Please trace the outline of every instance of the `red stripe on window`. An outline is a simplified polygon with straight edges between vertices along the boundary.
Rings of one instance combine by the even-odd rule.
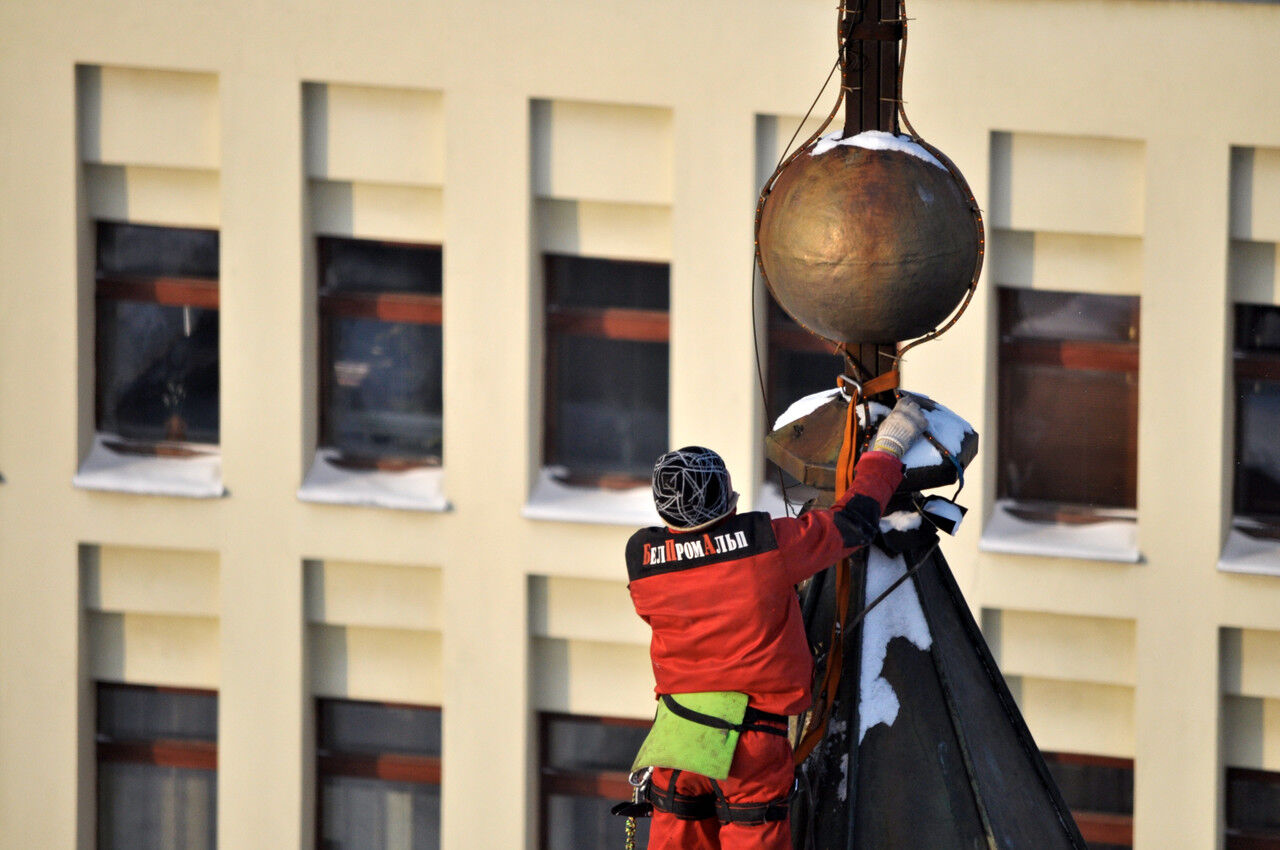
[[[193,278],[159,277],[137,278],[109,277],[98,277],[96,294],[101,298],[147,302],[170,306],[186,306],[204,309],[219,309],[219,287],[217,281]]]
[[[321,314],[352,318],[362,318],[393,322],[440,325],[443,317],[441,296],[402,293],[348,293],[322,295],[320,299]]]
[[[637,341],[666,342],[669,338],[669,316],[665,311],[624,309],[620,308],[581,309],[549,308],[547,315],[547,324],[549,331]]]

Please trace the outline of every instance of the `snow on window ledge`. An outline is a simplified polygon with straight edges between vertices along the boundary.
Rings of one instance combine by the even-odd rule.
[[[540,471],[528,501],[520,514],[528,519],[644,527],[662,524],[654,508],[650,488],[645,486],[616,490],[568,485],[561,480],[568,472],[562,467],[546,467]]]
[[[1280,539],[1249,534],[1247,527],[1241,528],[1242,523],[1230,530],[1218,563],[1219,571],[1268,575],[1280,575]]]
[[[221,456],[217,446],[190,444],[173,444],[174,454],[158,454],[153,448],[130,442],[113,434],[97,433],[89,452],[72,480],[74,486],[81,489],[146,495],[175,496],[191,498],[221,498],[226,492],[222,482],[222,467]]]
[[[979,550],[986,552],[1133,563],[1141,562],[1141,556],[1137,543],[1137,524],[1131,512],[1117,513],[1112,517],[1095,522],[1079,524],[1031,521],[1014,516],[1008,509],[1013,503],[1003,500],[997,502],[979,541]]]
[[[444,476],[441,467],[420,467],[402,470],[350,469],[336,463],[341,454],[335,449],[320,449],[297,494],[298,500],[314,503],[353,506],[365,506],[436,512],[449,511],[451,507],[444,494]]]

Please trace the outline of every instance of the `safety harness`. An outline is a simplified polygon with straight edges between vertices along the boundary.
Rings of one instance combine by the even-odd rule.
[[[733,723],[717,716],[700,712],[680,703],[671,694],[661,694],[660,699],[671,712],[684,719],[717,729],[739,732],[756,731],[787,737],[786,725],[789,719],[783,715],[763,711],[747,705],[741,723]],[[783,727],[764,725],[768,723],[780,723]]]
[[[760,803],[729,803],[717,780],[710,780],[713,790],[712,794],[692,795],[679,794],[675,789],[677,780],[682,771],[674,770],[668,787],[664,788],[650,781],[644,797],[657,810],[671,814],[680,820],[700,820],[716,817],[720,822],[754,826],[788,820],[791,797]]]
[[[661,765],[672,767],[670,784],[664,788],[653,782],[649,768],[634,770],[632,783],[637,790],[633,801],[613,806],[612,813],[630,818],[648,816],[655,809],[684,820],[699,820],[716,818],[723,823],[757,825],[786,820],[789,814],[790,797],[759,803],[730,803],[715,777],[698,772],[710,781],[713,790],[711,794],[687,795],[676,792],[676,781],[685,769],[675,765]],[[733,736],[734,747],[738,735],[744,732],[758,732],[786,738],[788,717],[746,706],[738,722],[694,709],[668,693],[660,696],[664,708],[677,718]],[[645,750],[643,746],[637,762],[644,760]],[[726,778],[728,767],[726,763],[720,778]],[[683,695],[688,703],[690,697],[711,695]]]

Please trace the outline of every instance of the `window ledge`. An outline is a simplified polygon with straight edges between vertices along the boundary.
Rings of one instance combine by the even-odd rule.
[[[222,482],[221,454],[216,446],[188,444],[174,444],[187,456],[168,456],[117,450],[121,446],[145,446],[110,434],[99,433],[95,435],[92,447],[72,480],[74,486],[81,489],[146,495],[173,496],[192,498],[220,498],[227,494]]]
[[[641,527],[660,525],[661,521],[654,508],[650,488],[641,486],[622,490],[610,490],[599,488],[567,485],[558,479],[567,473],[563,467],[550,467],[541,469],[528,501],[522,510],[522,516],[529,519]]]
[[[396,471],[347,469],[334,463],[341,453],[332,449],[320,449],[297,494],[298,499],[305,502],[339,505],[377,507],[434,512],[450,511],[451,507],[443,492],[444,475],[441,467],[422,467]]]
[[[1137,525],[1132,516],[1122,515],[1087,524],[1077,524],[1027,521],[1008,513],[1009,501],[998,501],[979,541],[979,550],[987,552],[1031,555],[1129,563],[1137,563],[1142,560],[1137,543]]]
[[[1230,530],[1218,564],[1219,571],[1267,575],[1280,575],[1280,540],[1250,535],[1236,526]]]

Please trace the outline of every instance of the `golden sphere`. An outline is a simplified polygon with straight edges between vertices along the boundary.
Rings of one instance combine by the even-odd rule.
[[[791,161],[776,179],[762,211],[758,237],[761,263],[770,289],[780,306],[803,326],[835,342],[888,344],[916,338],[936,328],[964,298],[979,264],[981,233],[980,213],[970,204],[967,188],[932,155],[906,138],[883,133],[864,133],[837,144],[826,138]]]

